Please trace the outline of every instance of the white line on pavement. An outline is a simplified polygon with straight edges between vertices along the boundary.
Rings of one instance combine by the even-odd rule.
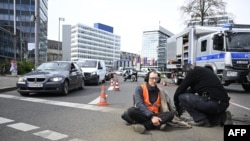
[[[43,131],[39,131],[41,132],[32,133],[37,136],[38,136],[51,140],[59,140],[65,138],[69,137],[68,136],[68,135],[63,134],[53,131],[49,130],[45,130]]]
[[[65,102],[50,100],[34,98],[29,98],[18,96],[10,96],[3,94],[1,94],[0,97],[5,98],[15,99],[20,100],[33,102],[40,103],[48,104],[53,105],[68,107],[75,108],[90,110],[103,112],[107,112],[111,113],[120,114],[124,111],[123,109],[113,108],[111,107],[101,106],[86,104],[75,103],[69,102]]]
[[[17,123],[13,124],[10,124],[6,126],[11,127],[18,130],[24,131],[28,131],[36,129],[40,128],[39,127],[32,125],[24,123]]]
[[[239,107],[250,111],[250,108],[243,106],[233,102],[230,102],[230,104],[234,105]]]
[[[13,120],[1,117],[0,118],[0,124],[7,123],[15,121]]]

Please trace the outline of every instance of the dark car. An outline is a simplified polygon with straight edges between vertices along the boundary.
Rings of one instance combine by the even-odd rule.
[[[108,81],[112,79],[113,77],[114,79],[114,72],[112,68],[106,67],[106,69],[105,80]]]
[[[43,63],[34,70],[18,78],[16,85],[18,89],[17,90],[20,94],[24,96],[28,96],[31,93],[56,93],[64,95],[68,94],[70,90],[77,89],[84,89],[85,84],[84,81],[84,77],[82,72],[79,66],[73,62],[67,61],[51,61],[53,62],[49,62]]]

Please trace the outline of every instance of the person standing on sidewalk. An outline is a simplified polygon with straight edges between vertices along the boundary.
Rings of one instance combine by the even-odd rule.
[[[183,67],[183,71],[187,73],[183,81],[176,90],[174,97],[174,103],[177,110],[179,117],[185,109],[190,115],[194,121],[189,123],[195,126],[200,126],[209,127],[212,125],[219,125],[232,124],[231,115],[230,111],[226,111],[229,106],[229,102],[230,98],[227,92],[216,75],[210,69],[202,67],[195,67],[191,64],[185,64]]]
[[[134,107],[129,108],[122,116],[122,120],[123,119],[129,123],[131,123],[133,128],[135,132],[142,134],[147,130],[158,129],[162,130],[166,127],[166,123],[172,121],[176,112],[175,111],[161,112],[161,94],[159,89],[156,84],[160,82],[160,76],[156,71],[152,71],[146,74],[144,81],[147,82],[137,87],[135,91],[134,98]]]

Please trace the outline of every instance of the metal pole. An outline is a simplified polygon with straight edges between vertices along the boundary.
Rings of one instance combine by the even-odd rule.
[[[59,24],[58,37],[58,53],[57,60],[59,60],[59,56],[60,52],[59,54],[60,42],[60,20],[61,18],[59,16]]]
[[[40,14],[39,10],[40,4],[40,0],[35,0],[35,67],[37,67],[39,63],[39,50],[38,52],[39,48],[39,36],[40,20]]]
[[[116,59],[114,59],[115,53],[115,47],[112,48],[114,48],[113,51],[113,62],[112,60],[113,64],[112,62],[112,68],[114,68],[115,64],[114,60]]]
[[[13,9],[14,15],[13,19],[14,17],[14,44],[13,42],[14,46],[13,44],[14,48],[14,59],[16,62],[16,0],[14,0],[13,3],[14,8]]]

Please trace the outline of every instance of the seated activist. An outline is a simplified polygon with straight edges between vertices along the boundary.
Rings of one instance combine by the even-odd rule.
[[[174,97],[174,104],[180,117],[185,109],[194,120],[190,122],[191,125],[196,126],[200,126],[209,127],[213,125],[221,125],[232,124],[231,115],[230,111],[226,111],[229,106],[229,102],[230,98],[227,92],[214,72],[207,68],[201,67],[195,67],[191,64],[186,64],[183,66],[183,70],[186,74],[185,78],[176,90]]]
[[[166,124],[167,122],[171,122],[177,112],[173,109],[173,106],[168,107],[169,104],[172,104],[167,101],[168,100],[170,101],[168,97],[164,95],[165,93],[160,90],[157,86],[157,83],[161,82],[160,81],[160,76],[156,71],[152,71],[148,73],[147,74],[144,80],[146,82],[140,86],[137,87],[135,91],[134,98],[134,106],[130,108],[122,114],[122,119],[131,124],[135,132],[137,132],[143,134],[146,130],[150,130],[155,129],[165,130]],[[186,126],[190,127],[190,126],[182,122],[182,126]]]

